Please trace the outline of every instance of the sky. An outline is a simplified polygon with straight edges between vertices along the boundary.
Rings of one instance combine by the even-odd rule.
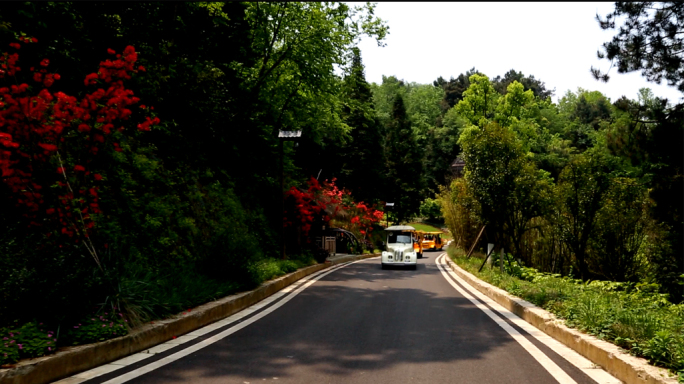
[[[375,15],[388,23],[390,32],[385,41],[386,47],[378,47],[376,40],[364,37],[359,44],[368,82],[382,83],[382,76],[393,75],[408,82],[431,83],[440,76],[448,80],[474,67],[491,78],[504,75],[511,68],[542,80],[548,89],[555,89],[555,102],[569,90],[574,91],[579,87],[589,90],[598,90],[615,102],[623,95],[636,100],[638,90],[643,87],[651,88],[656,96],[666,98],[676,104],[684,95],[663,81],[660,85],[648,82],[639,72],[620,75],[614,67],[609,73],[611,77],[607,84],[594,79],[590,72],[592,65],[604,71],[610,67],[610,61],[598,59],[596,53],[604,42],[610,41],[615,34],[615,30],[602,31],[595,19],[597,13],[604,16],[614,9],[613,3],[566,3],[391,3],[381,2],[376,5]]]

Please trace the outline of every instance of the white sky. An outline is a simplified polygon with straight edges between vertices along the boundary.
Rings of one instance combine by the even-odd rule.
[[[614,69],[610,71],[611,80],[606,84],[595,80],[589,71],[592,65],[605,71],[610,65],[609,61],[597,59],[596,53],[603,43],[611,40],[616,30],[602,31],[595,19],[596,12],[603,16],[615,9],[613,3],[383,3],[377,3],[375,15],[388,22],[390,30],[385,47],[378,47],[374,40],[364,37],[360,44],[367,82],[382,83],[382,75],[393,75],[408,82],[431,83],[440,76],[448,80],[474,67],[491,78],[502,76],[511,68],[544,81],[547,89],[556,89],[554,102],[569,90],[575,91],[577,87],[601,91],[613,101],[624,95],[635,100],[638,89],[650,87],[657,97],[666,97],[675,104],[683,96],[675,87],[647,82],[640,73],[620,74]]]

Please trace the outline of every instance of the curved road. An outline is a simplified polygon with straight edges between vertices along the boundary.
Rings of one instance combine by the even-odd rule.
[[[289,383],[518,383],[620,383],[616,379],[558,343],[550,339],[480,295],[443,266],[443,253],[434,252],[419,261],[417,270],[382,270],[378,258],[347,264],[312,275],[251,308],[213,325],[154,348],[148,353],[140,353],[93,371],[89,380],[88,372],[62,381],[66,383],[198,383],[203,384],[284,382]]]

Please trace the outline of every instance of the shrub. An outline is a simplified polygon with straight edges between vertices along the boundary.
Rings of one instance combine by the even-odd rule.
[[[17,327],[9,328],[0,328],[0,365],[11,364],[22,358],[27,358],[43,356],[55,352],[57,341],[57,337],[54,332],[45,330],[42,323],[29,322]]]
[[[128,334],[128,328],[127,321],[121,312],[104,312],[101,314],[95,314],[86,317],[80,322],[74,325],[64,333],[64,342],[59,344],[72,345],[78,345],[103,341]]]

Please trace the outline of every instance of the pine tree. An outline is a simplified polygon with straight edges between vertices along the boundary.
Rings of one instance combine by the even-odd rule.
[[[345,123],[352,128],[351,135],[352,139],[341,154],[343,164],[340,177],[340,184],[348,188],[357,200],[372,203],[382,199],[383,183],[383,174],[382,141],[379,122],[374,109],[371,87],[366,81],[360,52],[357,47],[353,53],[354,55],[350,72],[344,81],[344,97],[345,103],[342,116]]]
[[[408,117],[402,96],[398,94],[395,98],[393,106],[392,117],[386,128],[385,144],[384,148],[387,172],[387,189],[388,201],[395,203],[395,211],[400,222],[417,212],[420,205],[421,195],[423,188],[423,169],[421,152],[419,148]]]

